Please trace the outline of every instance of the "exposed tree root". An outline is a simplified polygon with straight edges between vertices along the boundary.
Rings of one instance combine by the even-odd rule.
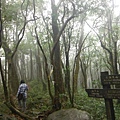
[[[25,120],[36,120],[36,118],[31,117],[21,112],[10,104],[11,103],[5,102],[5,105],[10,109],[12,113],[17,115],[24,119]]]

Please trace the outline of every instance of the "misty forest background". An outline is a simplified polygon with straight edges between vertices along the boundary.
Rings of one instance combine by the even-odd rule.
[[[24,79],[29,86],[27,106],[29,111],[46,111],[52,109],[57,110],[62,108],[66,108],[75,107],[79,109],[85,110],[89,112],[95,120],[103,120],[105,117],[105,108],[104,101],[101,99],[89,98],[85,92],[85,88],[101,88],[100,72],[109,71],[109,74],[120,74],[120,19],[119,6],[115,5],[114,0],[59,0],[59,2],[55,0],[0,0],[0,21],[1,25],[0,30],[1,34],[0,35],[0,73],[1,71],[0,78],[1,82],[0,85],[1,93],[0,103],[2,108],[4,108],[0,110],[1,112],[12,111],[12,113],[16,113],[21,116],[28,117],[21,113],[17,108],[16,95],[20,80]],[[119,117],[119,105],[116,105],[116,116]],[[7,107],[5,109],[4,103]]]

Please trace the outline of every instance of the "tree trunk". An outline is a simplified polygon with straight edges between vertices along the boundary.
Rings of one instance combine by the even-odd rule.
[[[74,78],[74,92],[77,92],[78,84],[78,80],[79,68],[80,64],[79,66],[80,58],[80,56],[78,55],[76,59],[75,67]]]
[[[7,100],[8,102],[8,90],[6,82],[3,71],[2,67],[1,58],[0,59],[0,71],[2,80],[4,92],[6,102]]]
[[[8,65],[8,87],[10,91],[8,92],[11,94],[16,95],[18,89],[19,83],[19,82],[16,69],[14,61],[14,57],[13,59],[11,55],[12,55],[12,53],[7,44],[5,43],[7,42],[3,42],[2,46],[5,52],[5,58],[7,59]]]
[[[60,44],[58,40],[58,43],[57,40],[59,39],[57,36],[59,32],[57,20],[58,19],[57,16],[58,16],[57,11],[57,7],[55,5],[55,1],[53,0],[51,0],[52,16],[52,22],[53,38],[53,43],[56,44],[55,49],[53,52],[54,52],[53,58],[51,58],[51,61],[53,65],[53,72],[54,82],[55,96],[54,105],[56,108],[54,109],[60,109],[60,104],[59,95],[64,93],[64,87],[62,75],[61,61],[60,48]],[[55,43],[57,42],[57,44]]]
[[[113,62],[114,65],[114,74],[118,74],[117,63],[117,42],[114,42],[114,61],[113,59],[114,63]]]
[[[10,94],[16,95],[18,89],[19,83],[19,82],[16,69],[13,59],[10,58],[12,57],[8,58],[8,78],[9,88],[10,92],[9,90]]]
[[[33,80],[33,65],[32,54],[32,50],[30,48],[30,80]]]

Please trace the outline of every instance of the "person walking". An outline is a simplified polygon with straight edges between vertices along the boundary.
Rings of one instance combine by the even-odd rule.
[[[22,109],[23,112],[27,111],[26,110],[26,103],[27,95],[28,87],[24,80],[21,80],[20,83],[17,93],[16,97],[18,98],[18,102],[20,109]]]

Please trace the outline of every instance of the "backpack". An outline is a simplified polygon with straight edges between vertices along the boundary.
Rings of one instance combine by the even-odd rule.
[[[18,100],[22,100],[23,98],[23,93],[21,93],[19,92],[18,96]]]

